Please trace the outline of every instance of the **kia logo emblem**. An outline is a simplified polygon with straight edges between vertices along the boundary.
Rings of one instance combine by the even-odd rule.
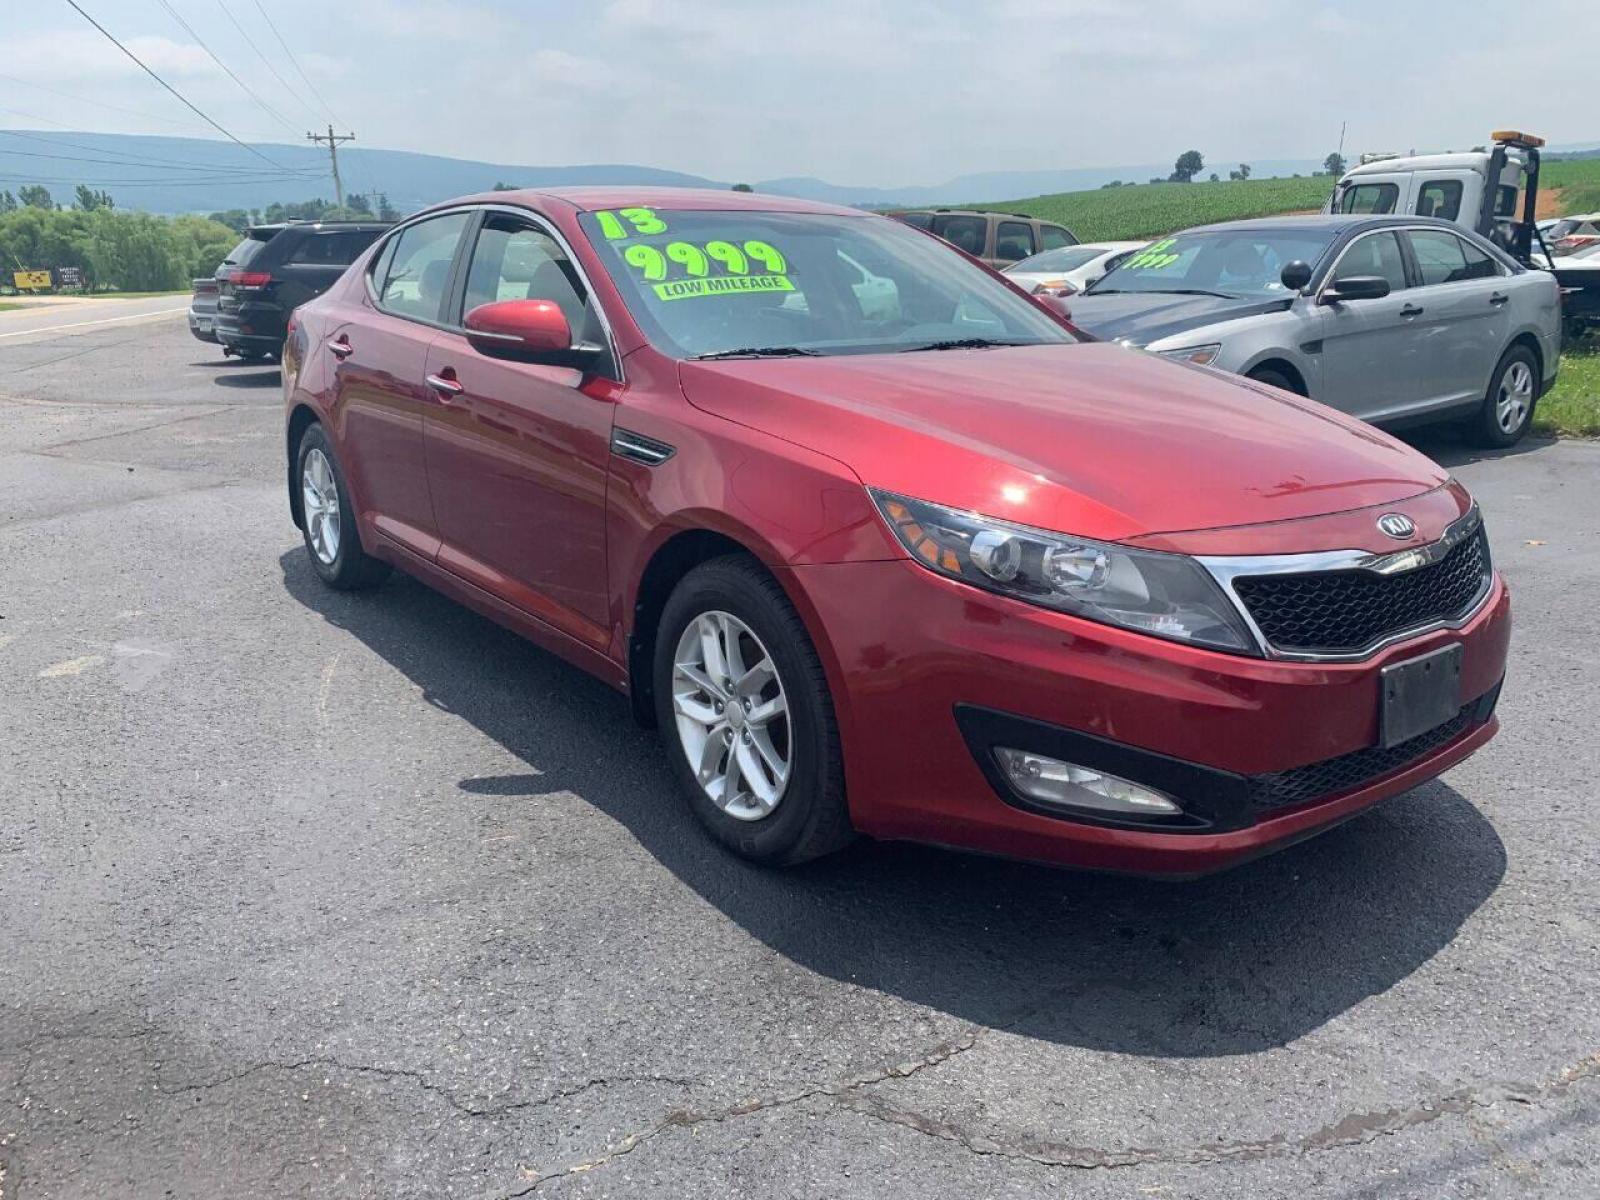
[[[1378,529],[1386,535],[1397,540],[1403,540],[1409,538],[1416,532],[1416,528],[1412,520],[1402,514],[1390,513],[1380,517],[1377,522]]]

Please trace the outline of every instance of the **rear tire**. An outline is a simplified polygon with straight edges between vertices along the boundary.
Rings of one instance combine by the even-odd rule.
[[[1507,350],[1496,367],[1483,403],[1478,412],[1470,421],[1470,431],[1476,444],[1490,448],[1508,448],[1521,440],[1531,426],[1539,390],[1538,363],[1532,351],[1525,346],[1516,345]]]
[[[806,629],[779,584],[749,557],[734,555],[702,563],[681,580],[665,605],[656,636],[653,681],[658,722],[672,766],[692,810],[713,837],[740,856],[766,865],[796,864],[838,850],[853,838],[847,807],[838,731],[826,678]]]
[[[315,421],[305,429],[296,452],[295,484],[299,490],[303,539],[311,566],[326,585],[337,590],[367,589],[382,582],[390,572],[389,565],[368,555],[361,544],[346,479],[323,427]]]

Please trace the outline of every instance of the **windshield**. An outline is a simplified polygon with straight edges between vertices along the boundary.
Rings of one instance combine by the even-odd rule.
[[[709,355],[882,353],[976,345],[1013,345],[1075,342],[1072,334],[1036,305],[935,240],[887,218],[739,211],[687,211],[634,208],[583,214],[580,222],[643,332],[658,349],[684,359]]]
[[[1046,251],[1024,259],[1006,268],[1007,273],[1068,272],[1087,265],[1108,252],[1103,248],[1074,246]]]
[[[1163,293],[1217,295],[1229,298],[1270,297],[1287,293],[1279,277],[1284,266],[1296,259],[1314,267],[1333,241],[1334,232],[1309,229],[1242,229],[1184,233],[1156,241],[1125,261],[1086,292],[1092,295],[1127,293]]]

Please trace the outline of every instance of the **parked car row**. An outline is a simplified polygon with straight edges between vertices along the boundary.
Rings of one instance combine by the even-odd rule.
[[[656,725],[691,812],[730,851],[764,863],[793,863],[836,849],[856,834],[920,840],[1071,865],[1181,875],[1217,869],[1318,832],[1463,760],[1495,735],[1510,605],[1473,499],[1441,467],[1354,416],[1196,363],[1261,367],[1244,332],[1294,320],[1318,390],[1342,370],[1388,387],[1380,361],[1414,379],[1463,339],[1449,312],[1484,307],[1479,336],[1539,323],[1541,281],[1445,222],[1335,216],[1192,231],[1139,249],[1070,304],[1125,306],[1133,341],[1182,353],[1140,353],[1089,337],[1061,315],[1062,296],[1026,290],[906,225],[852,209],[728,192],[613,187],[491,193],[436,206],[381,234],[331,288],[293,313],[283,354],[286,484],[311,570],[333,589],[367,588],[399,567],[626,692],[640,721]],[[1429,323],[1385,334],[1372,311],[1392,291]],[[973,244],[992,258],[1002,215]]]
[[[389,225],[376,222],[295,222],[253,226],[226,256],[210,280],[195,280],[189,318],[190,330],[199,340],[221,344],[225,355],[235,355],[247,361],[262,361],[279,356],[285,339],[288,319],[295,308],[325,292]]]

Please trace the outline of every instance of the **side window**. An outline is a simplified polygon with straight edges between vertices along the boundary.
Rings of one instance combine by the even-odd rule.
[[[1423,184],[1419,192],[1416,209],[1416,215],[1439,218],[1443,220],[1454,221],[1458,218],[1462,196],[1462,183],[1454,180],[1431,180]]]
[[[378,265],[385,268],[383,276],[373,273],[380,307],[395,314],[432,321],[440,319],[455,251],[470,216],[465,213],[455,213],[420,221],[402,230],[390,251],[387,247]]]
[[[1459,281],[1469,278],[1467,261],[1461,240],[1448,232],[1429,230],[1413,230],[1408,234],[1419,268],[1423,286],[1428,286]]]
[[[927,230],[931,229],[933,221],[932,214],[924,212],[910,212],[897,215],[896,219],[904,223],[920,229]]]
[[[1465,278],[1473,279],[1497,277],[1503,273],[1501,266],[1491,256],[1469,242],[1462,240],[1461,244],[1466,260],[1466,271]]]
[[[1407,288],[1407,282],[1402,248],[1394,232],[1381,232],[1361,237],[1349,246],[1340,259],[1332,275],[1333,281],[1362,276],[1378,276],[1387,280],[1392,292]]]
[[[1045,223],[1040,228],[1042,250],[1056,249],[1077,244],[1076,240],[1070,232],[1062,227]]]
[[[350,265],[374,239],[376,235],[371,232],[343,231],[328,233],[319,233],[303,238],[287,260],[292,264],[344,267]]]
[[[1517,211],[1519,198],[1519,191],[1516,186],[1501,184],[1496,189],[1495,216],[1500,217],[1514,217]]]
[[[1339,209],[1341,213],[1385,214],[1394,213],[1400,191],[1395,183],[1374,183],[1349,186],[1341,195]]]
[[[1005,261],[1016,261],[1034,254],[1033,231],[1031,225],[1022,222],[1004,221],[999,224],[996,236],[995,258]]]
[[[495,215],[487,220],[478,235],[468,271],[464,307],[467,312],[480,305],[507,299],[540,299],[553,301],[561,308],[575,337],[583,333],[587,312],[583,285],[561,245],[541,230],[512,217]]]
[[[970,216],[944,216],[935,218],[931,231],[970,255],[980,257],[984,256],[988,230],[988,222],[984,217]]]

